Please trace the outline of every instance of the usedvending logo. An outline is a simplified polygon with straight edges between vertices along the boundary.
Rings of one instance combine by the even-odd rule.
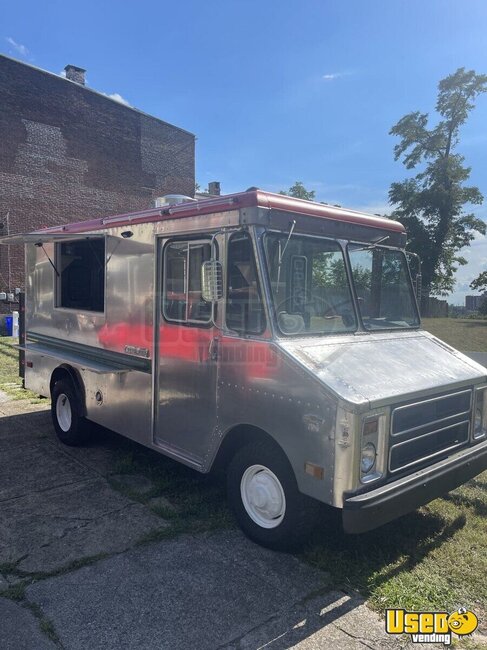
[[[446,612],[409,612],[403,609],[386,609],[386,633],[391,634],[410,634],[413,643],[442,643],[450,646],[452,642],[452,633],[461,636],[472,634],[478,628],[478,618],[473,612],[461,607],[460,609],[450,614]]]

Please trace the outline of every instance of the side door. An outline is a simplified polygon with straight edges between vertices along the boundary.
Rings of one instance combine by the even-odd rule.
[[[172,239],[159,243],[158,300],[158,367],[156,373],[155,443],[171,455],[196,467],[200,466],[208,450],[209,440],[216,424],[217,331],[213,324],[211,304],[203,301],[201,293],[201,264],[211,258],[212,241],[210,236],[200,236],[196,239]]]
[[[253,424],[264,428],[267,421],[275,416],[275,406],[271,404],[269,397],[274,391],[278,379],[275,355],[271,348],[271,336],[268,326],[252,239],[249,233],[244,230],[231,234],[227,243],[225,295],[225,314],[219,348],[218,407],[219,426],[224,431],[238,424]]]

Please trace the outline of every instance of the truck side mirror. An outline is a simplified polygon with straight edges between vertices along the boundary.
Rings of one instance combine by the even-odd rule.
[[[408,262],[410,272],[414,290],[418,304],[421,300],[422,282],[422,267],[421,258],[416,254],[406,250],[406,255]]]
[[[205,302],[213,303],[219,300],[223,297],[223,271],[221,262],[214,260],[210,260],[202,263],[201,272],[201,277],[202,297]]]

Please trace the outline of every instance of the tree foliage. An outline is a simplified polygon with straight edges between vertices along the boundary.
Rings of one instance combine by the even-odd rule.
[[[286,191],[280,191],[280,194],[290,196],[296,198],[308,200],[313,201],[315,198],[315,191],[306,189],[301,181],[297,181]]]
[[[486,223],[464,209],[465,204],[482,204],[483,198],[479,188],[465,185],[472,170],[464,164],[464,157],[456,152],[459,141],[460,127],[466,122],[478,96],[487,91],[487,75],[477,75],[474,70],[460,69],[439,82],[436,109],[440,119],[435,126],[430,125],[429,115],[418,111],[407,114],[392,127],[390,133],[401,139],[394,149],[395,160],[401,159],[408,171],[421,167],[416,175],[401,182],[392,183],[389,193],[390,202],[397,207],[391,216],[403,223],[407,230],[410,243],[409,248],[421,257],[423,265],[423,282],[424,294],[445,295],[453,290],[455,282],[455,273],[459,266],[466,264],[466,259],[459,254],[461,249],[469,245],[477,232],[486,234]]]
[[[483,291],[483,290],[487,291],[487,271],[484,271],[473,281],[470,283],[470,287],[475,290]]]
[[[329,289],[340,288],[345,288],[349,286],[348,278],[345,266],[341,254],[338,259],[336,253],[329,253],[321,252],[313,258],[313,266],[312,271],[313,285]],[[371,270],[359,265],[355,265],[353,269],[354,281],[357,287],[369,287],[371,278]]]

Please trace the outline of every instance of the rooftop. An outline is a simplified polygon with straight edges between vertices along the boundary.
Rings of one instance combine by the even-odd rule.
[[[398,222],[384,217],[379,217],[352,210],[304,200],[260,190],[253,190],[245,192],[188,202],[130,213],[123,214],[47,228],[36,232],[43,233],[77,233],[103,229],[111,226],[115,226],[162,221],[168,219],[181,218],[227,211],[231,209],[258,207],[315,217],[389,231],[397,233],[405,233],[405,227]]]

